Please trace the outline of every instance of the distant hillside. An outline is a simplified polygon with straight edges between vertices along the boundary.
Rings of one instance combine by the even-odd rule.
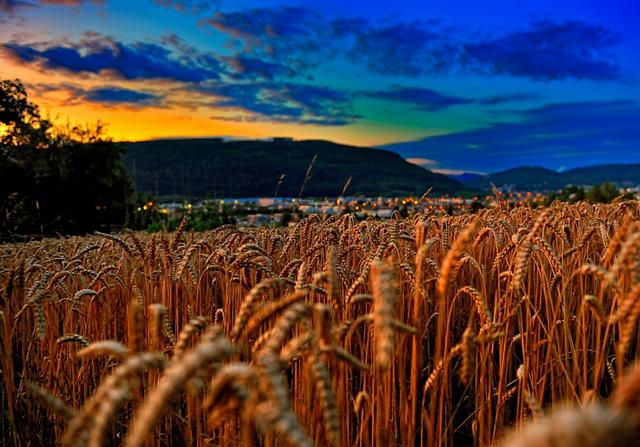
[[[517,190],[552,190],[561,188],[565,185],[561,174],[541,167],[520,167],[497,173],[487,175],[469,182],[465,182],[468,186],[478,188],[486,189],[490,188],[492,183],[499,187],[508,187]]]
[[[348,177],[353,177],[347,193],[376,196],[381,195],[421,194],[431,186],[435,193],[455,193],[464,189],[464,185],[443,175],[434,173],[409,163],[396,154],[389,151],[341,145],[325,141],[224,141],[220,139],[186,139],[182,140],[161,140],[126,144],[127,151],[123,159],[125,167],[134,180],[138,191],[163,197],[177,195],[193,197],[240,197],[273,196],[280,175],[285,174],[285,178],[279,188],[278,195],[297,197],[308,167],[314,156],[318,155],[304,190],[304,196],[339,196]]]
[[[489,189],[492,183],[499,187],[506,187],[516,190],[535,190],[539,191],[552,190],[557,190],[569,185],[587,186],[609,182],[614,183],[619,187],[640,186],[640,164],[611,164],[609,165],[600,165],[573,169],[560,173],[539,167],[521,167],[481,177],[464,183],[469,187],[483,189]]]
[[[464,173],[456,174],[449,174],[448,177],[461,182],[464,183],[469,183],[475,180],[480,180],[483,176],[484,175],[474,173],[470,173],[462,172]]]
[[[567,182],[577,185],[587,185],[600,184],[607,181],[614,183],[620,187],[627,187],[640,185],[640,164],[607,164],[573,169],[563,173],[563,177]]]

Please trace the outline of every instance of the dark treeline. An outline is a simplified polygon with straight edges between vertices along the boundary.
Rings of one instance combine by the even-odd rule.
[[[132,192],[131,183],[121,163],[124,148],[105,136],[103,126],[99,123],[94,126],[54,126],[51,121],[42,116],[37,106],[29,101],[24,87],[19,80],[1,80],[0,85],[0,197],[0,236],[4,239],[18,234],[37,235],[68,234],[82,234],[98,229],[108,229],[111,224],[121,225],[125,223],[127,204]]]
[[[413,195],[421,196],[430,187],[434,194],[458,194],[464,190],[464,185],[444,175],[435,173],[408,162],[395,153],[383,150],[339,144],[328,141],[312,140],[299,141],[282,138],[271,141],[246,140],[226,141],[220,138],[203,139],[178,139],[128,143],[124,163],[138,190],[161,198],[182,195],[195,198],[210,197],[270,197],[276,193],[286,197],[336,197],[340,195],[347,180],[351,178],[347,193],[355,195],[395,197]]]

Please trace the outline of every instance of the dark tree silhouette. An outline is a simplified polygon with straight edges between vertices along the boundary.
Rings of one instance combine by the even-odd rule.
[[[99,123],[94,126],[56,126],[41,116],[38,106],[29,102],[25,88],[19,80],[2,80],[0,84],[0,196],[0,232],[4,236],[16,234],[81,234],[113,224],[124,224],[127,198],[131,193],[131,183],[121,163],[124,148],[106,136],[103,125]]]

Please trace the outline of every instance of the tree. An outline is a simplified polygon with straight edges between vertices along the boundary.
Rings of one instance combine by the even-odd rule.
[[[131,183],[121,163],[124,148],[106,136],[102,124],[98,123],[94,126],[54,126],[49,120],[42,118],[38,106],[29,102],[25,88],[19,80],[0,81],[0,175],[3,179],[0,189],[0,233],[5,235],[14,233],[33,234],[78,234],[85,233],[110,224],[123,224],[128,198],[131,193]]]
[[[606,182],[601,185],[596,185],[591,188],[586,195],[587,200],[592,203],[609,203],[619,195],[619,192],[613,183]]]
[[[26,90],[19,80],[0,80],[0,148],[22,146],[43,147],[47,145],[49,138],[49,134],[53,127],[50,121],[41,117],[38,106],[28,101]]]

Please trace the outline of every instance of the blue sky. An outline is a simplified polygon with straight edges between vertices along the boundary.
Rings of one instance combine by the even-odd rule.
[[[133,140],[163,137],[220,135],[253,138],[288,135],[297,138],[319,138],[352,144],[389,147],[430,170],[491,172],[519,165],[539,165],[558,170],[601,162],[640,162],[640,84],[640,32],[637,26],[640,4],[634,0],[443,1],[415,2],[364,1],[282,2],[269,1],[77,0],[0,0],[0,78],[21,77],[33,98],[48,113],[60,120],[107,121],[115,138]]]

